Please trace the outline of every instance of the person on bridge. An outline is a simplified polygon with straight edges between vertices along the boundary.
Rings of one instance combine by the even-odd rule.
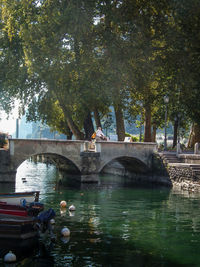
[[[107,138],[102,131],[102,128],[100,127],[99,126],[96,132],[96,140],[103,140],[107,141]]]

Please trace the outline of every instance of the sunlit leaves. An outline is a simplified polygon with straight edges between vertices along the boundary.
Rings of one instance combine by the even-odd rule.
[[[200,10],[198,1],[192,0],[192,6],[187,0],[168,1],[162,0],[142,1],[144,0],[88,1],[77,0],[71,1],[54,0],[32,1],[25,0],[17,1],[0,0],[1,12],[0,45],[0,66],[2,70],[0,76],[1,86],[0,90],[5,100],[11,98],[7,103],[7,109],[11,103],[11,99],[19,98],[23,106],[27,105],[33,118],[36,111],[46,119],[44,103],[50,101],[52,109],[58,112],[69,113],[80,130],[83,125],[85,115],[96,107],[103,116],[108,112],[111,105],[119,106],[123,111],[135,118],[140,110],[137,103],[151,106],[151,112],[158,127],[163,125],[164,119],[164,109],[163,96],[166,94],[170,95],[170,100],[168,114],[172,118],[174,114],[185,107],[193,120],[199,121],[199,97],[195,90],[199,85],[199,44]],[[190,111],[190,106],[194,102],[195,110]],[[50,113],[46,115],[54,115]]]

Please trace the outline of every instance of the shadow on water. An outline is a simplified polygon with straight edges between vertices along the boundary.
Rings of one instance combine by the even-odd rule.
[[[64,189],[88,190],[97,190],[110,189],[125,188],[123,189],[129,188],[141,190],[146,190],[146,192],[153,190],[158,191],[160,190],[164,194],[166,198],[168,197],[171,191],[171,188],[167,186],[151,183],[149,183],[145,181],[141,182],[142,181],[134,181],[129,178],[123,177],[123,176],[104,174],[100,174],[99,177],[99,182],[97,183],[81,183],[80,180],[80,176],[74,175],[69,175],[63,176],[63,177],[62,181],[57,182],[56,187],[57,190]]]
[[[51,252],[53,248],[54,243],[52,241],[48,246],[37,237],[33,238],[27,239],[26,240],[4,239],[0,239],[0,266],[8,267],[8,266],[12,267],[25,266],[43,267],[44,266],[53,267],[54,265],[54,259],[52,255],[51,257]],[[5,255],[9,252],[11,252],[15,254],[17,261],[12,265],[9,263],[4,263],[4,259]]]
[[[1,193],[6,192],[14,192],[15,190],[15,183],[6,183],[0,182],[0,191]]]

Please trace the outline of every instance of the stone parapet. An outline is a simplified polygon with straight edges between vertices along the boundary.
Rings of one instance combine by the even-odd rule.
[[[178,157],[182,162],[192,164],[200,164],[200,154],[179,154]]]

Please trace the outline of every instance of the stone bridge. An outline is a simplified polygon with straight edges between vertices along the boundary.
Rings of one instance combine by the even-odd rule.
[[[64,162],[68,165],[72,165],[75,172],[80,174],[82,182],[98,182],[98,175],[106,166],[114,161],[118,162],[125,167],[128,171],[136,173],[147,173],[151,171],[152,167],[152,157],[155,152],[157,152],[157,147],[156,143],[142,143],[134,142],[136,143],[120,142],[101,142],[91,143],[87,141],[60,140],[38,139],[9,139],[9,148],[6,152],[6,156],[4,159],[5,163],[2,167],[3,161],[0,165],[0,177],[0,181],[14,181],[15,178],[9,178],[11,173],[16,174],[17,169],[22,162],[33,156],[42,155],[48,158],[49,157],[59,167]]]

